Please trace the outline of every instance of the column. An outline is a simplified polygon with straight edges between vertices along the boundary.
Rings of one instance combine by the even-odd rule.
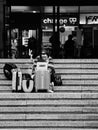
[[[4,57],[4,43],[3,39],[4,27],[4,0],[0,0],[0,58]]]

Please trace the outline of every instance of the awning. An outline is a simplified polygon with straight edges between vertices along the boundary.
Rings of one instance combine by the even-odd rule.
[[[98,5],[98,0],[6,0],[8,5],[21,5],[36,6],[50,6],[48,5],[53,6],[53,5],[58,6],[64,6],[62,5],[67,6],[80,6],[78,5],[83,6],[91,5],[95,6],[93,5]]]

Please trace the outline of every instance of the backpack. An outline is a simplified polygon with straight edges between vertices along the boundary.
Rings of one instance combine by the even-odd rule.
[[[15,64],[11,63],[5,63],[4,68],[3,66],[3,71],[5,76],[8,80],[12,80],[12,69],[16,69],[17,67]]]
[[[61,86],[62,84],[62,80],[60,75],[56,74],[54,76],[54,85],[57,86]]]

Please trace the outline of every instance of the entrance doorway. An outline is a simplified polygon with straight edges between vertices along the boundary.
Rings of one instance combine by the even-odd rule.
[[[24,58],[29,58],[31,54],[35,56],[37,55],[37,51],[38,37],[38,31],[37,29],[25,28],[21,29],[23,28],[12,28],[11,31],[11,57],[14,58],[21,58],[19,57]],[[36,42],[35,43],[32,41],[31,43],[30,40],[32,38],[34,38]],[[34,50],[36,50],[36,54],[32,54],[35,52],[31,52],[31,49]],[[36,47],[35,48],[30,48],[32,47]],[[34,43],[36,45],[33,45]]]
[[[7,29],[8,34],[7,32],[7,38],[9,42],[8,43],[7,41],[5,46],[8,46],[9,50],[8,48],[8,57],[15,58],[29,58],[30,56],[29,46],[29,40],[32,36],[36,41],[35,45],[36,47],[36,53],[35,57],[36,56],[40,53],[41,43],[41,38],[40,34],[41,30],[41,22],[40,13],[22,12],[12,12],[10,15],[10,27],[8,31]],[[30,46],[33,46],[34,43],[30,43],[31,44]]]

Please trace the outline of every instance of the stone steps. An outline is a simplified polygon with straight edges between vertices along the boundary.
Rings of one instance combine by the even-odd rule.
[[[55,92],[66,92],[64,91],[70,92],[74,92],[85,91],[83,92],[91,91],[97,91],[98,79],[98,60],[96,59],[65,59],[57,59],[59,60],[54,59],[54,64],[56,72],[56,73],[60,74],[63,82],[63,85],[59,87],[57,86],[55,86]],[[6,62],[11,63],[15,63],[22,71],[23,73],[28,72],[28,68],[31,68],[32,66],[32,61],[31,63],[30,59],[1,59],[0,62],[0,92],[11,92],[11,81],[7,80],[6,79],[3,73],[3,67],[5,63]],[[92,90],[91,89],[92,86]]]
[[[56,71],[56,73],[60,74],[63,82],[63,86],[55,86],[54,89],[54,93],[12,93],[11,85],[11,81],[7,80],[4,75],[3,73],[3,69],[2,69],[5,63],[5,62],[9,62],[14,63],[24,72],[32,65],[30,60],[26,59],[15,60],[5,59],[1,59],[0,62],[0,130],[97,130],[98,128],[98,74],[98,60],[96,59],[72,59],[68,60],[62,59],[63,60],[58,59],[58,60],[54,59],[54,64]]]
[[[91,129],[98,128],[98,94],[93,93],[89,94],[85,93],[79,93],[75,94],[71,93],[31,93],[14,93],[10,94],[6,93],[1,93],[0,96],[0,130],[3,129],[8,129],[12,128],[17,130],[28,129],[32,128],[33,129],[59,129],[65,129],[70,128],[70,129],[74,128],[80,129],[78,128],[84,129],[86,130],[90,128]]]

